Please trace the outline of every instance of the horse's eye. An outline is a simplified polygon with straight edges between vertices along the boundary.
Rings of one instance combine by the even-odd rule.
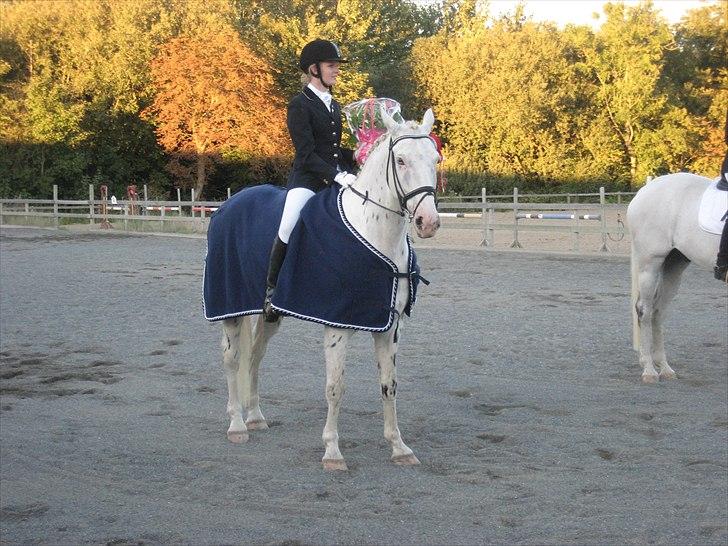
[[[405,165],[405,161],[400,157],[398,157],[397,160],[397,164],[401,166],[403,166]]]

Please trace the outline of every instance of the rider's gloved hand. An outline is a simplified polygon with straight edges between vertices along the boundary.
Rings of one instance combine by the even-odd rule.
[[[353,185],[356,181],[356,176],[345,171],[337,174],[334,179],[340,186],[347,187]]]

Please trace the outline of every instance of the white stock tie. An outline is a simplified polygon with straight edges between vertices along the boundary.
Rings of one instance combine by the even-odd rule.
[[[328,110],[331,111],[331,102],[332,98],[331,94],[327,93],[323,93],[321,97]]]

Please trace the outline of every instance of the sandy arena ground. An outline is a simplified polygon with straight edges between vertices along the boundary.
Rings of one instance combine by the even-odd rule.
[[[357,333],[350,349],[340,429],[342,451],[351,471],[327,474],[320,464],[325,413],[322,327],[286,318],[262,365],[262,407],[271,427],[240,446],[226,441],[226,389],[219,348],[220,326],[203,321],[200,291],[205,244],[204,239],[3,227],[0,232],[0,544],[543,544],[727,544],[728,532],[728,291],[707,272],[688,268],[667,324],[667,350],[678,380],[642,386],[636,354],[631,349],[629,262],[624,253],[589,255],[481,250],[460,230],[442,231],[436,243],[417,242],[419,262],[431,286],[423,286],[412,318],[405,324],[398,360],[399,429],[423,464],[408,469],[392,465],[382,431],[381,403],[370,335]]]

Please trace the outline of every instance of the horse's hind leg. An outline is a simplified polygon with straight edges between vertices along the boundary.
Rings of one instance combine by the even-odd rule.
[[[223,320],[223,332],[221,344],[223,352],[223,364],[227,382],[228,392],[227,412],[230,418],[230,423],[227,433],[228,439],[234,443],[242,443],[248,441],[248,430],[243,420],[238,373],[241,361],[249,361],[249,354],[245,354],[249,348],[245,343],[250,341],[250,317],[242,317]]]
[[[260,408],[260,400],[258,386],[260,363],[266,351],[269,340],[279,329],[282,318],[273,323],[266,322],[263,315],[258,315],[252,341],[252,345],[247,367],[242,367],[240,373],[241,377],[239,382],[241,398],[247,411],[245,423],[249,430],[264,430],[269,428]]]
[[[672,368],[668,365],[664,346],[663,325],[666,315],[668,306],[675,296],[678,290],[683,272],[690,262],[684,255],[677,250],[673,250],[665,259],[662,268],[662,281],[658,290],[653,313],[652,324],[653,337],[652,342],[652,353],[653,361],[659,371],[659,377],[665,379],[673,379],[677,376]]]
[[[322,460],[323,465],[326,470],[348,470],[339,448],[338,421],[341,400],[345,391],[345,385],[343,380],[345,359],[348,343],[354,331],[326,327],[324,337],[324,347],[326,363],[326,397],[328,405],[327,418],[322,437],[325,448],[325,453]]]
[[[635,307],[640,334],[639,339],[639,345],[640,363],[643,369],[642,381],[646,383],[653,383],[658,381],[658,373],[654,366],[652,353],[653,349],[653,320],[657,296],[661,284],[663,257],[649,259],[644,263],[638,265],[637,273],[638,295]]]
[[[404,465],[417,465],[419,461],[408,446],[403,442],[398,426],[396,410],[396,397],[397,383],[396,362],[397,344],[394,340],[400,325],[396,324],[389,331],[373,334],[383,403],[384,425],[384,436],[390,443],[392,447],[392,461],[397,464]]]

